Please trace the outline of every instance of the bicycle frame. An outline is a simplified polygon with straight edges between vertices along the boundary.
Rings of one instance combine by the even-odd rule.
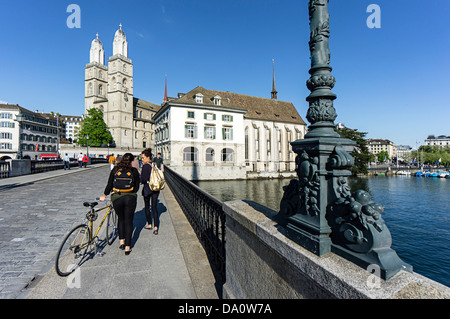
[[[93,241],[97,236],[103,224],[107,218],[111,211],[112,207],[112,203],[109,202],[105,207],[100,208],[96,210],[92,209],[91,214],[96,213],[97,213],[103,210],[108,209],[97,229],[94,236],[92,236],[93,228],[93,220],[89,220],[88,223],[89,223],[88,228],[91,233],[91,237]]]
[[[87,225],[87,230],[89,233],[90,237],[90,241],[86,242],[84,246],[78,247],[81,250],[87,247],[93,243],[104,223],[113,208],[112,203],[108,201],[106,206],[95,210],[92,207],[88,215],[89,216],[94,216],[94,214],[106,209],[108,209],[108,210],[103,218],[96,231],[94,236],[93,236],[94,220],[90,219],[91,218],[86,218],[85,224]],[[79,234],[78,234],[74,240],[75,241]],[[83,235],[86,236],[86,234]]]

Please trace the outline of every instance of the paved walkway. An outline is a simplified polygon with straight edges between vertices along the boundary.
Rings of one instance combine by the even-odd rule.
[[[84,263],[74,277],[59,277],[54,270],[54,257],[60,243],[68,229],[79,223],[86,212],[81,203],[85,200],[93,200],[102,193],[109,171],[108,165],[99,164],[86,169],[73,168],[69,171],[60,170],[0,180],[0,248],[2,252],[0,259],[0,298],[156,298],[172,299],[177,298],[196,299],[218,298],[214,277],[204,251],[202,247],[168,187],[159,196],[160,230],[158,235],[154,235],[151,231],[144,229],[146,223],[142,196],[138,196],[138,205],[135,213],[132,252],[129,256],[125,256],[117,239],[111,246],[101,245],[103,256],[95,256]],[[15,210],[14,215],[22,215],[21,219],[11,217],[11,210]],[[68,199],[67,192],[73,194]],[[86,194],[91,194],[90,198],[86,198]],[[72,211],[66,213],[68,207]]]

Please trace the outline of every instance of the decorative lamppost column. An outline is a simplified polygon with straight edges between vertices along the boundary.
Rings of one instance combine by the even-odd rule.
[[[329,25],[328,0],[309,0],[311,70],[309,72],[311,76],[306,83],[311,93],[306,99],[310,104],[306,117],[311,124],[304,140],[297,140],[291,143],[293,151],[297,154],[296,161],[296,170],[298,179],[291,180],[290,184],[284,187],[284,195],[280,205],[280,211],[276,219],[286,230],[286,235],[306,249],[320,256],[324,255],[332,251],[365,268],[375,263],[380,269],[380,277],[387,279],[401,269],[412,269],[410,265],[405,264],[390,247],[392,241],[391,236],[381,216],[384,207],[373,202],[367,192],[360,190],[352,193],[346,179],[352,174],[349,170],[354,164],[354,158],[350,154],[357,143],[347,139],[342,139],[334,129],[337,115],[333,105],[336,95],[331,92],[336,79],[331,75],[329,41],[330,32]]]

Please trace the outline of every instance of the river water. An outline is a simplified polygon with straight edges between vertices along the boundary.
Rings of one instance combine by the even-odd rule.
[[[413,266],[413,270],[418,273],[450,287],[450,179],[440,178],[429,178],[410,176],[379,176],[377,177],[349,178],[349,182],[353,190],[364,189],[371,193],[374,201],[384,206],[385,210],[382,215],[391,233],[393,241],[392,247],[403,260]],[[273,179],[268,180],[212,181],[198,181],[194,183],[213,196],[221,201],[227,201],[241,199],[253,200],[278,212],[280,201],[283,195],[283,187],[289,183],[289,179]]]

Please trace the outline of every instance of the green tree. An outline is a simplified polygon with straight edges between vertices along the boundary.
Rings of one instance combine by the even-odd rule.
[[[377,154],[377,161],[380,162],[384,162],[390,160],[389,155],[387,151],[382,151]]]
[[[370,154],[368,149],[366,140],[363,138],[368,134],[364,132],[359,132],[355,129],[350,129],[345,127],[340,129],[335,128],[336,132],[338,132],[342,138],[346,138],[352,140],[356,142],[356,146],[354,150],[350,155],[355,159],[355,165],[351,169],[352,175],[361,174],[368,174],[367,166],[372,157],[374,156]]]
[[[108,127],[107,126],[103,119],[103,114],[101,110],[96,108],[92,108],[88,110],[88,114],[86,115],[84,120],[78,133],[77,144],[83,146],[87,146],[87,136],[89,136],[89,146],[99,147],[108,144],[112,144],[114,141]]]

